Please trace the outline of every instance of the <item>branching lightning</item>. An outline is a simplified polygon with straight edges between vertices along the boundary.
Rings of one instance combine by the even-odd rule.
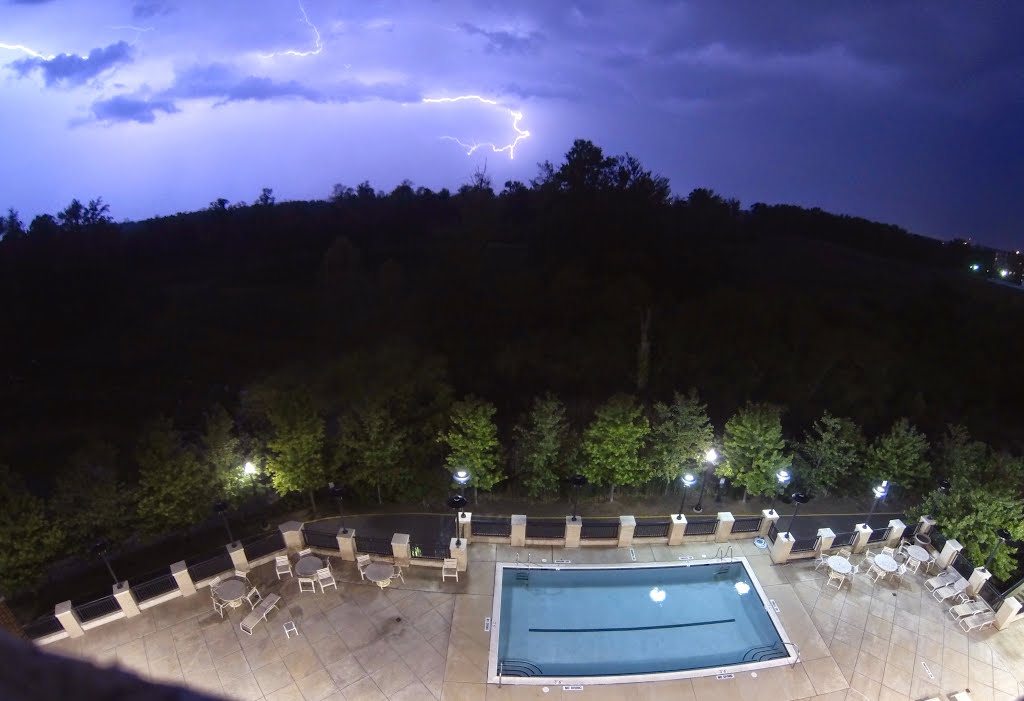
[[[32,57],[48,61],[56,57],[56,56],[43,54],[23,45],[17,44],[9,44],[0,42],[0,49],[3,49],[15,51],[20,51]]]
[[[312,30],[314,38],[314,49],[307,51],[303,51],[289,50],[281,52],[276,52],[268,54],[260,54],[260,58],[273,58],[279,56],[290,56],[303,57],[320,54],[323,48],[321,37],[318,29],[310,20],[301,0],[298,3],[302,16],[302,21]]]
[[[488,147],[495,153],[508,152],[510,159],[514,159],[514,151],[519,142],[530,136],[530,132],[520,128],[519,123],[523,118],[522,112],[503,107],[497,101],[476,95],[461,95],[461,96],[441,98],[423,98],[421,102],[436,104],[455,103],[465,101],[473,101],[507,110],[512,120],[512,127],[518,136],[510,143],[502,146],[489,142],[468,144],[453,136],[441,136],[443,140],[453,141],[466,150],[466,155],[469,156],[481,148]]]

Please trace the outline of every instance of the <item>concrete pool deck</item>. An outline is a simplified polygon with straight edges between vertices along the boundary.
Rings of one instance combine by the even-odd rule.
[[[482,623],[492,612],[495,561],[535,560],[569,559],[574,563],[603,564],[632,562],[628,548],[518,548],[489,544],[470,544],[468,571],[442,583],[439,569],[417,567],[405,570],[406,581],[383,590],[361,581],[354,564],[333,559],[339,591],[299,594],[295,579],[276,580],[271,563],[252,570],[251,577],[263,593],[281,594],[281,607],[249,637],[237,629],[248,608],[230,610],[223,622],[213,610],[206,590],[89,631],[84,636],[47,645],[42,649],[130,670],[147,679],[180,684],[226,698],[253,701],[463,701],[546,699],[554,697],[627,700],[788,701],[799,699],[827,701],[911,701],[968,689],[976,701],[1011,701],[1024,694],[1024,624],[964,634],[924,587],[924,576],[908,575],[899,588],[885,580],[874,586],[865,576],[840,592],[823,586],[825,575],[806,560],[775,567],[765,552],[747,540],[730,542],[736,554],[746,557],[768,598],[776,600],[786,632],[802,651],[798,663],[720,680],[713,677],[615,685],[589,685],[581,692],[549,687],[486,684],[490,634]],[[680,556],[713,557],[718,544],[696,543],[677,546],[634,545],[637,562],[676,562]],[[301,635],[287,640],[281,624],[295,620]]]

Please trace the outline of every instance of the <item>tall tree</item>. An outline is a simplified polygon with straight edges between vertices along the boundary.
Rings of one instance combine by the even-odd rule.
[[[643,456],[644,441],[650,432],[649,422],[634,396],[619,394],[612,397],[597,409],[593,420],[584,432],[581,445],[583,464],[582,472],[593,484],[609,486],[609,502],[614,501],[615,490],[618,485],[640,486],[648,482],[652,476],[650,464]]]
[[[749,493],[761,495],[771,492],[777,483],[775,477],[777,471],[790,466],[791,458],[786,454],[781,422],[781,408],[772,405],[750,402],[734,415],[726,424],[723,440],[723,460],[716,472],[744,488],[744,503]]]
[[[3,241],[12,242],[24,238],[25,234],[24,226],[16,209],[9,208],[5,217],[0,222],[0,237]]]
[[[501,451],[494,419],[496,407],[489,402],[470,395],[463,400],[454,403],[451,408],[448,429],[441,433],[438,440],[447,447],[446,464],[452,473],[464,468],[470,472],[475,495],[478,489],[489,490],[505,477],[500,463]]]
[[[374,491],[380,504],[385,493],[392,497],[409,478],[410,473],[406,458],[407,432],[398,425],[389,407],[384,402],[368,402],[342,417],[340,443],[342,459],[346,465],[346,479],[357,486],[368,488]]]
[[[136,458],[139,468],[139,497],[138,510],[144,526],[149,531],[155,533],[186,527],[202,521],[210,514],[213,503],[219,498],[212,473],[199,459],[194,450],[185,443],[179,432],[174,429],[171,420],[163,418],[154,422],[144,430],[137,449]]]
[[[261,207],[270,207],[275,204],[275,200],[272,189],[264,187],[254,204]]]
[[[67,467],[58,474],[50,507],[68,535],[68,547],[83,551],[101,539],[113,542],[124,540],[135,529],[137,495],[135,489],[117,476],[117,450],[107,443],[96,441],[84,446],[73,454]]]
[[[983,442],[972,439],[967,428],[961,425],[949,424],[934,452],[934,471],[937,478],[948,478],[956,490],[960,490],[982,479],[990,460],[988,445]]]
[[[805,435],[804,440],[799,444],[795,458],[799,474],[810,488],[822,494],[835,494],[843,483],[855,472],[855,468],[862,463],[866,447],[866,442],[860,427],[850,419],[833,416],[827,410]]]
[[[289,389],[274,394],[267,405],[267,414],[273,433],[267,444],[271,454],[268,466],[275,490],[283,495],[293,491],[304,491],[308,494],[312,511],[316,514],[315,490],[324,487],[328,480],[324,459],[325,437],[324,423],[309,393],[301,389]]]
[[[904,417],[895,422],[888,433],[876,438],[867,455],[867,472],[873,481],[889,480],[905,493],[910,494],[926,489],[930,474],[930,467],[927,457],[929,446],[927,439]]]
[[[523,469],[523,482],[529,496],[534,498],[557,491],[558,481],[564,473],[568,446],[569,428],[564,405],[555,395],[549,393],[543,396],[535,398],[529,413],[513,431],[517,458]]]
[[[707,414],[706,407],[701,401],[695,389],[691,389],[688,394],[675,393],[671,404],[659,402],[654,405],[654,420],[650,436],[649,449],[650,463],[656,477],[664,480],[666,493],[674,480],[679,477],[685,465],[693,465],[699,472],[702,468],[705,454],[713,445],[714,431]]]
[[[210,470],[220,492],[233,505],[237,507],[252,490],[251,478],[244,473],[244,465],[245,459],[241,451],[241,442],[235,434],[235,420],[219,402],[206,413],[204,429],[202,436],[203,459]]]
[[[0,594],[9,595],[27,590],[38,580],[46,565],[58,555],[63,544],[64,532],[60,523],[49,518],[42,500],[28,492],[20,478],[4,465],[0,464],[0,542],[4,543],[0,550]]]

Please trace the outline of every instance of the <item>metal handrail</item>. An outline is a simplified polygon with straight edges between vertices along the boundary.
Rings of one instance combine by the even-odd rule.
[[[792,645],[796,651],[796,656],[792,664],[791,663],[791,668],[794,667],[797,662],[799,662],[800,656],[800,650],[799,646],[795,643],[791,642],[784,642],[784,646],[788,646]]]

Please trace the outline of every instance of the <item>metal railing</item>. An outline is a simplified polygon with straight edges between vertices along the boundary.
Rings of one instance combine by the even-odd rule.
[[[390,539],[368,536],[358,535],[354,537],[356,551],[360,553],[373,554],[388,556],[393,555],[393,550]]]
[[[25,625],[23,629],[26,636],[31,640],[38,639],[64,630],[62,625],[53,613],[48,613]]]
[[[80,620],[84,623],[121,610],[119,605],[113,595],[107,595],[95,600],[82,604],[76,605],[73,607]]]
[[[451,557],[448,544],[441,542],[429,543],[421,542],[410,543],[410,553],[412,557],[425,559],[442,560]]]
[[[247,560],[252,561],[268,555],[285,548],[285,543],[283,533],[276,529],[272,533],[255,536],[247,541],[243,540],[244,550]],[[337,549],[337,542],[335,539],[335,549]]]
[[[222,546],[219,553],[208,553],[204,556],[197,557],[193,560],[186,560],[187,568],[193,582],[197,582],[227,571],[234,570],[234,565],[232,559],[225,549]]]
[[[476,536],[510,537],[511,533],[511,521],[510,517],[479,516],[473,515],[471,521],[471,535]]]
[[[526,527],[526,538],[551,539],[560,539],[565,537],[565,520],[543,520],[539,519],[533,520],[528,519]]]
[[[953,559],[951,563],[952,568],[964,578],[968,580],[976,568],[973,563],[963,552],[959,552]]]
[[[774,543],[778,536],[779,530],[778,532],[776,521],[772,521],[770,525],[768,530],[767,537],[769,543]]]
[[[836,534],[833,540],[831,548],[835,548],[848,547],[853,545],[858,535],[856,531],[851,532]]]
[[[994,609],[995,609],[1002,600],[1003,596],[999,589],[992,581],[988,580],[983,583],[978,592],[979,596]]]
[[[888,540],[891,531],[891,527],[887,527],[880,530],[875,530],[871,532],[866,543],[876,543]]]
[[[741,533],[756,532],[760,530],[763,519],[763,517],[743,517],[735,519],[732,530],[733,533]]]
[[[592,519],[585,519],[582,524],[580,534],[581,539],[617,539],[619,530],[619,521],[600,520]]]
[[[820,541],[820,537],[816,536],[812,538],[797,539],[796,538],[790,551],[796,553],[807,552],[816,550]]]
[[[689,520],[686,525],[684,536],[706,536],[716,533],[719,522],[717,518],[705,518],[699,519]]]
[[[337,529],[332,527],[330,531],[315,528],[311,526],[302,528],[304,540],[307,546],[337,551],[341,550],[337,539]]]
[[[660,519],[656,520],[652,519],[645,520],[637,519],[634,534],[634,538],[667,538],[670,530],[670,521]]]
[[[170,573],[166,573],[138,584],[131,585],[130,589],[136,601],[140,603],[156,597],[178,589],[177,583],[175,579]]]
[[[933,526],[929,531],[927,535],[931,538],[931,542],[932,546],[936,551],[941,553],[948,539],[938,528]]]

